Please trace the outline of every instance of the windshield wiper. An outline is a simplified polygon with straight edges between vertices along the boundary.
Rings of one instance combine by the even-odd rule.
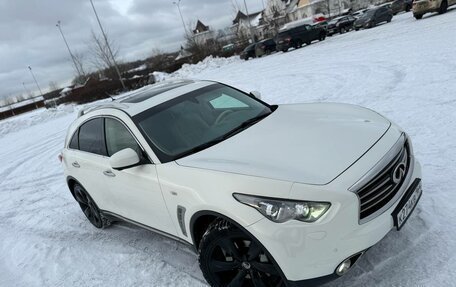
[[[230,137],[231,137],[245,129],[251,126],[272,113],[273,112],[267,112],[269,113],[262,114],[247,120],[235,128],[231,130],[227,133],[223,135],[205,143],[191,149],[182,153],[177,155],[175,158],[175,160],[197,152],[205,149],[216,144],[225,140]]]
[[[272,113],[273,112],[267,112],[269,113],[262,114],[247,120],[238,126],[222,136],[222,140],[226,139],[242,131],[256,123],[262,119],[266,117]]]

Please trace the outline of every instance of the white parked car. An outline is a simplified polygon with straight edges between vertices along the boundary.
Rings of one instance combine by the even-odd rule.
[[[345,274],[365,251],[379,241],[394,228],[399,230],[411,214],[421,195],[421,167],[414,157],[410,138],[399,127],[375,112],[361,107],[344,104],[310,104],[270,105],[260,100],[258,92],[249,94],[223,84],[207,81],[177,81],[153,85],[122,100],[83,111],[69,129],[61,159],[70,191],[91,223],[100,229],[117,220],[124,220],[194,246],[199,255],[200,268],[211,286],[304,286],[333,279]]]

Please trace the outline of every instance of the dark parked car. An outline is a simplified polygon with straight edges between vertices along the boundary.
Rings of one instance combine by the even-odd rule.
[[[355,19],[359,19],[365,12],[369,10],[369,9],[366,8],[366,9],[359,10],[353,13],[352,15]]]
[[[267,55],[271,53],[276,51],[276,44],[274,40],[270,38],[261,41],[257,43],[255,47],[255,51],[256,57],[260,57],[266,54]]]
[[[327,31],[322,26],[317,24],[313,25],[306,24],[295,27],[289,28],[284,30],[280,30],[277,39],[277,51],[282,51],[286,52],[291,47],[297,48],[301,47],[303,43],[310,45],[312,41],[316,40],[323,41],[326,37]]]
[[[255,50],[256,43],[248,45],[241,53],[240,56],[241,59],[248,60],[250,58],[254,58],[256,57]]]
[[[388,8],[384,6],[380,6],[380,7],[369,10],[362,15],[359,19],[355,21],[354,26],[355,30],[358,30],[364,28],[370,28],[374,27],[378,24],[383,22],[387,22],[389,23],[392,19],[393,15],[391,9]]]
[[[349,15],[346,16],[336,17],[329,22],[327,28],[327,32],[328,36],[331,36],[336,33],[342,33],[350,31],[353,27],[353,24],[356,20],[353,16]]]
[[[396,0],[391,4],[391,8],[393,15],[395,15],[400,12],[404,12],[402,11],[408,12],[412,9],[413,1],[414,0]]]

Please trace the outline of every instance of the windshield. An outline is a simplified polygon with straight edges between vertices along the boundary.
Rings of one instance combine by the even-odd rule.
[[[247,128],[271,113],[271,107],[237,90],[221,84],[214,84],[181,96],[145,111],[133,118],[133,119],[162,163],[171,161],[199,151],[222,141],[240,131]]]
[[[332,19],[329,23],[328,21],[328,24],[335,24],[336,23],[341,19],[343,18],[336,18]]]
[[[376,11],[376,9],[373,9],[366,11],[362,16],[361,18],[368,18],[374,15]]]

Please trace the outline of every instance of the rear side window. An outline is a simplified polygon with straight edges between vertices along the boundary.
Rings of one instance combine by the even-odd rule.
[[[129,131],[122,123],[117,120],[109,118],[105,118],[105,125],[106,141],[108,156],[111,156],[117,152],[126,148],[130,148],[136,151],[140,155],[142,154],[141,150],[138,144]]]
[[[80,127],[79,132],[79,150],[101,155],[106,155],[106,151],[104,139],[103,128],[103,118],[96,118],[85,123]]]
[[[73,135],[73,136],[70,141],[69,146],[70,149],[79,149],[78,137],[79,131],[80,130],[76,130],[76,131]]]

